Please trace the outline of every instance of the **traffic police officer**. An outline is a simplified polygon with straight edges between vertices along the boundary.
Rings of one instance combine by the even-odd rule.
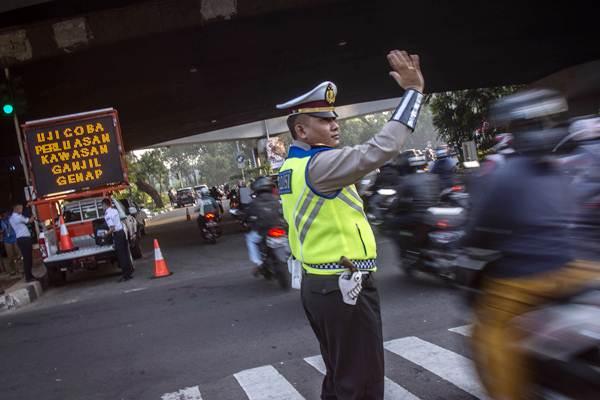
[[[126,281],[132,279],[133,267],[130,254],[129,246],[122,222],[121,221],[118,210],[112,206],[112,201],[108,198],[104,198],[102,201],[102,205],[105,213],[104,218],[109,228],[109,230],[106,235],[107,236],[113,235],[113,241],[118,263],[122,271],[122,278],[120,278],[119,282]]]
[[[387,57],[392,70],[390,74],[405,91],[403,98],[389,121],[378,134],[362,145],[339,148],[340,135],[334,105],[337,89],[333,82],[324,82],[308,93],[276,107],[290,112],[287,122],[294,140],[286,160],[279,171],[278,184],[285,218],[289,226],[289,239],[294,259],[303,269],[301,294],[305,312],[320,345],[327,372],[322,387],[322,400],[357,400],[383,399],[384,383],[384,362],[379,298],[373,275],[377,268],[375,238],[363,210],[363,205],[354,185],[365,174],[379,167],[399,153],[405,139],[414,129],[422,100],[424,83],[419,64],[419,57],[394,49]],[[345,271],[351,263],[352,273]]]

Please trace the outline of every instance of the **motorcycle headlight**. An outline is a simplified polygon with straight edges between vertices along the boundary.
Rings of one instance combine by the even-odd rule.
[[[396,190],[392,189],[380,189],[376,192],[380,195],[384,196],[388,196],[395,195],[396,194]]]

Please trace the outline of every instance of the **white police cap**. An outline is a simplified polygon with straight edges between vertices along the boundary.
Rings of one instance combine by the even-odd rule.
[[[334,105],[337,94],[337,86],[332,82],[326,80],[310,91],[300,96],[281,104],[276,105],[277,109],[283,110],[287,110],[289,115],[306,114],[321,118],[335,118],[338,116],[335,110]]]

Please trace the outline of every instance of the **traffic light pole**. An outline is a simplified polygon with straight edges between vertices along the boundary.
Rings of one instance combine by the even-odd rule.
[[[29,171],[27,167],[27,161],[25,155],[20,125],[18,118],[17,113],[14,108],[12,114],[20,153],[20,157],[23,170],[27,187],[27,191],[29,195],[29,200],[34,200],[30,182]],[[8,67],[4,67],[4,73],[7,83],[10,88],[10,72]],[[38,238],[40,234],[40,229],[38,223],[35,221],[33,225]],[[32,213],[37,222],[37,211],[36,207],[32,205],[31,208]]]
[[[13,113],[13,120],[19,148],[21,161],[25,177],[25,180],[28,187],[30,186],[30,180],[27,167],[26,166],[26,161],[23,144],[20,126],[16,110],[13,110],[12,115]],[[10,72],[8,67],[4,67],[4,73],[7,83],[10,83]]]

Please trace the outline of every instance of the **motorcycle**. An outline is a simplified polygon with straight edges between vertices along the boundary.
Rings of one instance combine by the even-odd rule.
[[[401,267],[408,277],[414,277],[417,272],[423,272],[439,277],[448,282],[459,284],[463,284],[462,275],[458,273],[455,262],[460,250],[460,241],[465,236],[466,213],[465,209],[461,207],[431,207],[427,209],[422,223],[417,225],[405,226],[395,230],[400,251]]]
[[[375,226],[380,225],[384,222],[384,217],[395,199],[397,192],[394,188],[380,188],[372,195],[368,199],[367,219]]]
[[[289,290],[291,287],[291,278],[288,270],[287,261],[291,253],[289,246],[287,232],[281,228],[278,227],[269,229],[266,236],[261,244],[261,251],[263,262],[263,268],[261,272],[265,279],[270,280],[275,279],[283,290]]]
[[[197,222],[200,229],[202,237],[204,241],[210,244],[216,244],[217,238],[221,236],[221,229],[217,221],[217,215],[213,212],[206,212],[204,215],[200,214],[197,219]]]
[[[584,288],[579,292],[549,303],[516,318],[512,321],[524,334],[522,339],[515,344],[527,357],[530,368],[535,399],[575,399],[588,400],[597,399],[600,392],[600,289],[597,285]],[[481,292],[479,285],[483,268],[501,255],[497,252],[483,249],[465,248],[456,260],[457,269],[470,272],[468,288],[470,304]]]
[[[280,286],[285,290],[291,289],[291,278],[288,269],[287,262],[291,254],[286,230],[281,227],[273,227],[268,230],[260,245],[263,269],[259,272],[268,280],[276,279]],[[245,213],[240,210],[235,209],[229,211],[232,215],[241,220],[248,226],[248,221],[255,221],[257,217],[253,216],[248,217]]]

